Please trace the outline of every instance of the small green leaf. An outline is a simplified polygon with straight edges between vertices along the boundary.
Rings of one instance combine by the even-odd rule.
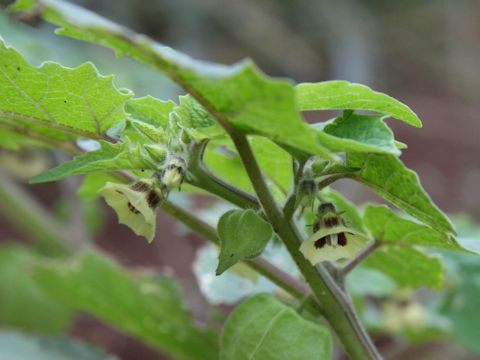
[[[189,133],[194,138],[199,141],[207,138],[209,139],[226,136],[226,134],[222,127],[218,124],[209,112],[204,108],[193,98],[189,95],[179,97],[179,106],[175,107],[170,116],[170,121],[175,123],[175,124]]]
[[[64,306],[47,296],[31,277],[31,265],[42,258],[28,249],[23,247],[10,245],[5,245],[0,248],[0,325],[5,327],[14,328],[30,331],[35,331],[47,334],[59,333],[67,330],[72,320],[72,312]],[[4,352],[4,347],[0,345],[0,360]]]
[[[459,244],[454,237],[433,229],[425,225],[402,217],[385,206],[368,205],[365,210],[364,216],[363,220],[375,240],[379,241],[392,242],[392,244],[405,245],[417,245],[429,247],[445,248],[456,250],[463,250],[468,251]]]
[[[273,235],[273,231],[271,225],[260,217],[253,209],[246,210],[231,210],[222,215],[218,224],[218,233],[220,240],[220,246],[219,263],[216,272],[219,275],[241,260],[256,257],[261,253]]]
[[[421,185],[418,177],[416,173],[409,169],[395,156],[386,154],[371,154],[349,153],[347,159],[347,166],[360,169],[350,177],[363,183],[372,189],[381,196],[409,214],[424,222],[434,228],[442,232],[455,234],[455,229],[445,214],[436,206]]]
[[[92,63],[85,63],[76,68],[67,68],[52,62],[45,62],[39,67],[35,67],[26,62],[18,52],[11,48],[6,47],[0,38],[0,66],[2,70],[0,74],[0,121],[14,127],[26,127],[28,131],[37,133],[45,137],[57,138],[65,140],[70,133],[76,136],[99,138],[109,129],[125,118],[124,108],[125,102],[133,95],[115,88],[112,82],[112,76],[100,76]]]
[[[64,337],[57,337],[37,336],[24,334],[12,331],[0,330],[0,360],[81,360],[118,360],[117,357],[107,354],[101,349],[92,344]]]
[[[125,110],[131,118],[148,124],[158,128],[165,128],[168,124],[169,114],[176,105],[173,100],[165,101],[160,100],[151,96],[147,96],[139,98],[131,99],[126,103]]]
[[[63,264],[47,262],[34,268],[34,277],[48,295],[75,310],[88,313],[143,341],[173,358],[202,360],[218,358],[217,336],[213,331],[199,329],[194,323],[183,304],[182,298],[173,280],[156,273],[137,273],[133,275],[104,256],[87,251],[74,261]]]
[[[337,152],[366,152],[387,153],[399,155],[400,151],[395,143],[392,130],[384,123],[382,116],[362,115],[347,113],[327,123],[320,123],[315,126],[323,131],[319,132],[320,141],[330,149]]]
[[[326,81],[317,83],[306,83],[298,84],[295,88],[297,101],[302,111],[315,110],[343,109],[364,110],[376,111],[382,114],[385,114],[414,126],[421,127],[421,122],[417,115],[406,105],[387,95],[373,90],[366,86],[345,81]]]
[[[435,289],[439,289],[443,286],[444,280],[444,268],[441,258],[437,255],[431,255],[427,253],[419,248],[411,246],[385,245],[377,249],[365,259],[362,264],[368,267],[376,269],[387,275],[397,283],[399,287],[408,288],[417,288],[423,286],[429,287]]]
[[[165,158],[165,151],[162,147],[158,147],[159,151],[157,158],[153,159],[145,147],[142,147],[138,144],[134,144],[126,138],[126,141],[114,144],[103,141],[100,142],[101,146],[99,150],[88,152],[60,165],[32,178],[31,183],[38,183],[58,180],[68,176],[80,174],[84,174],[97,171],[134,170],[157,169],[157,164],[161,164]]]
[[[303,318],[290,307],[285,305],[270,295],[261,294],[252,297],[239,305],[229,317],[226,322],[221,337],[221,345],[220,360],[229,360],[323,360],[330,359],[332,355],[332,338],[328,329],[323,325],[309,321]]]

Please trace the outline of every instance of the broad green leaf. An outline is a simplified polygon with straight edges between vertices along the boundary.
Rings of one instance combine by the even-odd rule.
[[[253,192],[253,188],[250,182],[249,178],[237,153],[231,149],[232,143],[228,140],[220,140],[216,139],[209,142],[205,151],[203,159],[204,162],[213,174],[225,181],[234,185],[248,192]]]
[[[397,283],[399,287],[410,288],[415,288],[423,286],[438,289],[442,287],[444,282],[444,268],[440,257],[436,255],[431,255],[416,247],[410,246],[384,245],[377,249],[364,260],[363,265],[379,270],[390,277]]]
[[[358,168],[357,172],[349,176],[365,184],[381,196],[409,214],[434,228],[446,233],[455,233],[454,227],[446,216],[433,202],[421,185],[418,177],[416,173],[409,169],[395,156],[386,154],[371,154],[349,153],[347,159],[347,166]]]
[[[365,210],[363,221],[376,241],[392,242],[392,244],[407,246],[412,245],[417,245],[431,247],[443,248],[457,250],[465,250],[456,240],[453,236],[442,233],[431,228],[423,224],[404,218],[394,212],[385,206],[368,205]]]
[[[285,305],[268,294],[261,294],[252,297],[239,305],[229,317],[226,322],[221,337],[221,345],[220,360],[288,360],[292,359],[299,360],[323,360],[330,359],[332,355],[332,338],[328,329],[323,325],[309,321],[303,318],[290,307]]]
[[[252,209],[246,210],[231,210],[222,215],[218,223],[218,233],[220,240],[220,248],[219,261],[216,273],[218,276],[241,260],[256,257],[261,253],[273,235],[273,231],[271,225],[263,219]]]
[[[227,125],[232,125],[240,131],[266,136],[296,152],[322,155],[329,158],[334,158],[330,152],[318,142],[315,134],[298,113],[293,85],[290,81],[282,79],[273,79],[260,72],[252,62],[246,61],[230,66],[217,65],[194,60],[187,56],[155,42],[147,37],[138,35],[99,16],[72,4],[53,0],[40,0],[30,4],[30,10],[38,11],[45,19],[63,27],[57,33],[100,44],[114,49],[119,56],[128,55],[160,69],[185,89],[218,120]],[[29,4],[21,2],[16,9],[27,10]]]
[[[97,171],[132,170],[142,170],[149,169],[156,170],[165,158],[165,150],[161,147],[154,146],[158,151],[157,157],[153,159],[147,148],[133,143],[126,139],[127,141],[113,144],[103,141],[100,142],[101,146],[99,150],[88,152],[43,173],[35,177],[30,181],[33,183],[38,183],[57,180],[61,179],[65,177],[80,174],[84,174]]]
[[[367,296],[384,297],[390,296],[396,291],[398,287],[392,279],[385,274],[374,269],[365,267],[361,265],[362,266],[355,267],[352,272],[347,275],[346,282],[348,288],[354,296],[363,297]]]
[[[117,356],[107,355],[104,351],[94,345],[65,337],[53,337],[29,335],[12,331],[0,330],[0,360],[116,360]]]
[[[346,109],[359,110],[369,110],[378,112],[392,117],[417,127],[421,127],[421,122],[417,115],[406,105],[387,95],[373,90],[366,86],[345,81],[327,81],[316,83],[306,83],[298,84],[295,88],[297,101],[300,109],[303,111],[312,110]]]
[[[31,277],[31,267],[34,262],[41,258],[28,249],[19,246],[7,245],[0,247],[0,325],[6,327],[45,333],[59,333],[67,330],[72,319],[72,314],[70,310],[47,296]],[[3,353],[3,347],[0,345],[0,360]]]
[[[78,136],[90,138],[102,138],[107,130],[125,118],[124,107],[125,102],[131,97],[131,93],[117,89],[112,82],[112,76],[100,76],[92,63],[85,63],[76,68],[66,68],[56,63],[46,62],[39,67],[32,66],[14,49],[6,47],[0,38],[0,107],[0,123],[5,123],[10,126],[27,129],[31,133],[35,133],[42,138],[51,138],[64,140]]]
[[[339,152],[365,152],[388,153],[396,155],[400,155],[400,151],[396,145],[392,131],[384,122],[382,116],[360,115],[349,112],[345,112],[343,116],[338,117],[331,122],[314,124],[316,128],[322,130],[319,135],[323,144],[327,145],[329,149]]]
[[[170,113],[176,105],[173,100],[165,101],[160,100],[151,96],[146,96],[139,98],[132,99],[126,102],[125,110],[132,118],[143,122],[158,128],[166,128]]]
[[[285,194],[287,193],[293,180],[292,165],[292,159],[289,153],[278,146],[273,142],[267,138],[256,136],[250,136],[249,141],[257,161],[259,164],[262,171],[267,178],[267,181],[274,184]]]
[[[183,304],[182,299],[173,280],[155,273],[138,273],[133,275],[105,257],[88,251],[73,262],[64,264],[45,263],[35,267],[34,272],[35,279],[50,296],[75,310],[88,313],[143,341],[173,358],[186,359],[213,359],[218,357],[217,335],[211,331],[197,328]]]

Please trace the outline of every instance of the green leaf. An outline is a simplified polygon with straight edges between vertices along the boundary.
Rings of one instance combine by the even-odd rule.
[[[384,273],[361,265],[354,268],[352,272],[349,273],[346,279],[346,283],[349,290],[355,297],[361,297],[362,301],[366,296],[384,297],[388,297],[395,293],[398,287],[394,281]]]
[[[356,173],[349,176],[361,182],[369,187],[381,196],[409,214],[424,222],[434,228],[446,233],[455,233],[454,227],[446,216],[433,202],[421,185],[418,177],[416,173],[406,167],[399,159],[392,155],[384,154],[371,154],[349,153],[347,159],[347,166],[353,167],[359,169]]]
[[[130,170],[143,170],[148,169],[157,170],[157,166],[161,164],[165,159],[165,150],[161,147],[157,147],[159,151],[157,158],[153,159],[147,151],[145,147],[132,143],[128,139],[124,142],[113,144],[104,141],[100,141],[101,147],[99,150],[88,152],[60,165],[32,178],[31,183],[38,183],[58,180],[68,176],[99,171]]]
[[[252,62],[246,61],[230,66],[217,65],[194,60],[187,56],[155,42],[147,37],[137,35],[99,16],[72,4],[51,0],[38,0],[31,8],[48,20],[63,27],[57,33],[100,44],[114,49],[119,56],[128,55],[162,70],[186,90],[217,119],[227,125],[232,125],[237,129],[248,133],[266,136],[296,152],[321,155],[333,159],[333,155],[317,141],[315,134],[298,113],[293,85],[290,81],[282,79],[273,79],[260,72]]]
[[[72,319],[72,312],[64,306],[49,298],[35,282],[31,277],[31,267],[34,262],[41,258],[26,248],[10,245],[4,246],[0,247],[0,325],[8,327],[31,331],[36,331],[44,333],[59,333],[68,329]],[[0,360],[3,353],[3,347],[0,345]]]
[[[220,360],[288,360],[292,359],[299,360],[323,360],[330,359],[332,355],[332,339],[329,330],[323,325],[306,320],[291,308],[285,305],[268,294],[261,294],[252,297],[239,305],[229,317],[226,322],[221,337],[221,345]]]
[[[147,96],[139,98],[131,99],[126,103],[125,110],[129,115],[131,117],[139,121],[141,121],[157,128],[166,128],[168,124],[169,114],[176,105],[173,100],[165,101],[160,100],[151,96]]]
[[[210,113],[193,98],[188,95],[179,97],[179,106],[175,107],[170,116],[170,121],[173,122],[182,129],[186,130],[192,137],[199,141],[207,138],[209,139],[226,136],[226,134],[222,127],[217,123]]]
[[[452,336],[456,340],[478,354],[480,354],[480,328],[478,325],[480,322],[480,283],[477,276],[480,272],[480,263],[477,258],[469,254],[455,253],[445,254],[447,267],[447,274],[456,276],[446,283],[451,286],[445,291],[442,296],[439,310],[441,314],[447,317],[452,327]]]
[[[345,109],[360,110],[369,110],[378,112],[392,117],[417,127],[421,127],[421,122],[417,115],[406,105],[387,95],[373,90],[366,86],[345,81],[326,81],[317,83],[306,83],[298,84],[295,88],[297,101],[299,106],[302,111],[315,110],[341,110]]]
[[[229,183],[234,185],[243,190],[249,192],[253,192],[253,188],[249,179],[248,175],[244,169],[243,164],[236,151],[232,150],[233,145],[230,140],[220,139],[214,139],[208,143],[207,147],[204,153],[203,161],[214,175]]]
[[[402,217],[385,206],[368,205],[365,210],[363,220],[375,240],[387,242],[392,242],[392,245],[417,245],[429,247],[433,247],[468,251],[459,244],[454,237],[435,230],[425,225]]]
[[[392,245],[384,245],[377,249],[365,259],[362,264],[368,267],[376,269],[387,275],[397,283],[399,287],[408,288],[415,288],[424,286],[436,289],[440,289],[443,285],[444,281],[444,268],[441,259],[438,255],[431,255],[416,247],[411,247]]]
[[[218,267],[215,274],[219,275],[241,260],[256,257],[261,253],[273,235],[273,231],[271,225],[263,219],[252,209],[246,210],[231,210],[222,215],[218,223],[218,233],[220,240],[220,250]]]
[[[98,191],[108,182],[117,182],[119,179],[110,174],[99,171],[97,172],[92,172],[87,174],[84,178],[82,184],[78,189],[77,194],[82,198],[87,200],[91,200],[95,199],[99,197]]]
[[[173,280],[155,273],[138,273],[134,276],[105,257],[88,251],[72,263],[62,264],[45,263],[36,267],[34,271],[34,278],[50,296],[78,311],[86,312],[149,344],[174,358],[189,359],[213,359],[218,357],[217,335],[211,331],[197,328],[183,304],[182,299]]]
[[[128,92],[118,90],[112,83],[112,76],[100,76],[92,63],[85,63],[76,68],[67,68],[52,62],[45,62],[39,67],[32,66],[14,49],[6,47],[0,38],[0,123],[5,123],[19,128],[26,127],[30,131],[47,138],[65,139],[70,138],[66,134],[90,138],[102,138],[105,132],[125,118],[124,103],[133,95]]]
[[[63,337],[52,337],[28,335],[12,331],[0,330],[0,360],[11,360],[15,359],[22,360],[116,360],[117,356],[107,355],[104,351],[94,345]]]
[[[392,131],[384,122],[382,116],[362,115],[351,113],[346,113],[342,116],[338,117],[332,121],[327,123],[320,123],[313,125],[317,128],[323,130],[319,134],[322,143],[329,147],[328,148],[337,152],[365,152],[388,153],[396,155],[400,155],[400,151],[396,145]]]

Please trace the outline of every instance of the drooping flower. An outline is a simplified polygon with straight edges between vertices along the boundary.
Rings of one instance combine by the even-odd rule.
[[[128,226],[138,235],[143,236],[150,242],[154,239],[156,224],[156,209],[160,201],[160,197],[155,190],[150,180],[140,180],[130,185],[111,183],[109,182],[98,192],[104,197],[107,204],[113,208],[117,214],[119,222]]]
[[[305,257],[314,265],[323,261],[335,261],[344,258],[352,258],[363,248],[368,241],[367,237],[357,230],[347,227],[342,217],[335,211],[335,207],[330,203],[326,203],[319,206],[318,218],[313,225],[313,235],[301,244],[300,250]]]

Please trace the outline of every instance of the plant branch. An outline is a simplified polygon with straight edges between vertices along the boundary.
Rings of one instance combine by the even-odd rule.
[[[329,273],[323,266],[313,267],[299,251],[300,238],[292,222],[285,219],[282,212],[274,200],[267,186],[245,135],[227,126],[226,131],[230,134],[249,176],[263,209],[275,231],[280,237],[310,286],[314,294],[322,313],[326,318],[340,339],[347,353],[354,359],[380,359],[380,356],[358,318],[349,300],[337,285]]]
[[[204,141],[193,147],[188,169],[191,177],[188,181],[190,184],[209,192],[233,204],[242,208],[258,208],[259,206],[258,202],[255,197],[225,182],[213,174],[206,166],[203,161],[203,155],[208,142]]]
[[[347,177],[347,175],[343,173],[342,174],[338,174],[332,175],[318,182],[317,187],[318,191],[320,191],[326,187],[330,185],[338,180],[342,179]]]
[[[293,170],[294,176],[292,187],[283,208],[283,213],[285,218],[289,220],[291,219],[296,209],[295,204],[296,206],[297,200],[297,189],[301,179],[306,161],[307,160],[298,160],[297,163],[294,159],[292,162],[293,166]]]
[[[49,212],[45,209],[20,187],[12,181],[1,170],[0,175],[0,211],[5,219],[14,226],[21,232],[28,236],[29,239],[33,239],[37,248],[42,252],[51,256],[57,256],[71,254],[71,247],[75,244],[67,243],[68,238],[65,231],[57,221],[49,215]]]
[[[381,242],[374,241],[369,244],[353,258],[346,262],[339,268],[336,269],[337,275],[338,280],[342,283],[347,275],[351,271],[358,265],[376,249],[381,246]]]

